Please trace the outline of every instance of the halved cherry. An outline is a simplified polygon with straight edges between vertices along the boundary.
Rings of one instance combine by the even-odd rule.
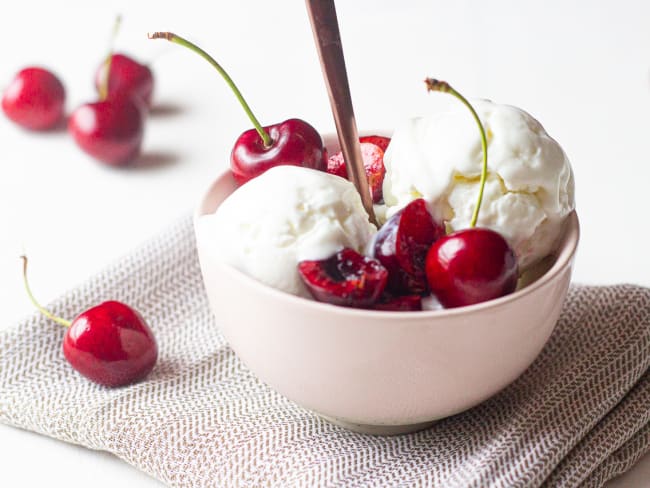
[[[362,255],[350,248],[345,248],[325,260],[309,260],[301,261],[298,265],[299,272],[305,284],[312,295],[316,300],[336,305],[361,308],[365,308],[375,304],[384,290],[388,276],[387,270],[376,260]]]
[[[383,149],[379,145],[369,142],[360,142],[360,148],[366,175],[373,200],[376,204],[383,200],[383,190],[382,186],[385,173],[385,169],[383,161],[384,153]],[[327,165],[327,172],[344,178],[348,179],[347,168],[341,151],[329,157]]]
[[[396,295],[422,295],[428,291],[428,286],[424,266],[427,253],[432,244],[446,234],[443,223],[435,222],[426,207],[424,199],[416,199],[395,214],[379,229],[373,247],[373,254],[383,265],[388,271],[389,275],[387,289]]]
[[[385,152],[392,138],[382,136],[374,135],[368,136],[363,136],[359,138],[360,143],[370,143],[374,144],[378,146]]]

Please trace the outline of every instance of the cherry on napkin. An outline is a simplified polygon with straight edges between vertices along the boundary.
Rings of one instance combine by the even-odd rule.
[[[146,317],[159,342],[159,362],[145,382],[119,389],[107,389],[86,381],[65,362],[60,348],[64,330],[37,315],[0,334],[0,421],[69,442],[110,452],[173,487],[259,486],[443,486],[447,487],[598,486],[627,469],[650,448],[650,289],[628,285],[601,287],[572,286],[556,329],[539,357],[525,373],[505,390],[473,409],[438,422],[433,427],[417,433],[392,437],[378,437],[350,432],[329,423],[292,403],[256,379],[242,364],[227,345],[210,310],[202,287],[190,218],[186,218],[83,285],[62,297],[49,307],[56,315],[68,317],[108,297],[129,303]]]

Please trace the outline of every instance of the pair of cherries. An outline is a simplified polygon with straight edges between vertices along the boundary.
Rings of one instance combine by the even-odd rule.
[[[135,160],[140,153],[144,131],[144,123],[147,111],[150,107],[154,83],[152,72],[148,66],[142,64],[123,54],[111,53],[98,69],[95,78],[95,85],[99,94],[99,100],[81,105],[72,113],[68,124],[68,128],[78,146],[87,153],[96,159],[111,166],[124,166]]]
[[[148,67],[123,54],[112,54],[98,69],[96,75],[96,87],[99,93],[99,101],[81,105],[72,113],[68,122],[68,130],[79,147],[94,158],[112,166],[122,166],[134,160],[140,151],[144,130],[144,119],[146,111],[150,105],[153,88],[153,75]],[[18,72],[4,93],[2,99],[2,109],[9,119],[26,129],[40,131],[56,128],[65,121],[65,88],[56,75],[42,67],[28,67]]]

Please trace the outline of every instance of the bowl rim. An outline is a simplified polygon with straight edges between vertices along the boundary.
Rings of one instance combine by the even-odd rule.
[[[563,224],[563,233],[560,239],[560,246],[554,254],[555,260],[550,268],[532,283],[510,294],[498,298],[475,304],[460,307],[418,311],[390,311],[354,308],[338,306],[294,295],[262,283],[239,270],[222,262],[221,271],[225,271],[246,286],[253,287],[259,292],[283,302],[288,306],[305,307],[319,313],[328,313],[353,317],[392,319],[397,319],[409,321],[419,321],[423,319],[440,319],[479,312],[504,306],[536,291],[555,279],[563,270],[570,265],[576,253],[580,237],[580,223],[575,208],[567,215]],[[201,216],[210,214],[203,211],[206,202],[212,195],[220,182],[226,178],[232,177],[229,168],[213,180],[202,196],[194,212],[194,220],[195,234],[198,228],[197,221]]]

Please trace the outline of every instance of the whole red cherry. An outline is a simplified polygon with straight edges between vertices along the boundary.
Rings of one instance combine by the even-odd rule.
[[[68,123],[68,129],[78,146],[88,154],[100,161],[112,166],[123,166],[133,161],[139,155],[144,131],[144,116],[143,109],[138,101],[126,96],[115,96],[98,102],[83,104],[73,112]]]
[[[143,102],[146,107],[150,107],[154,85],[153,73],[149,67],[136,61],[127,55],[120,53],[113,53],[110,57],[110,61],[103,62],[97,69],[95,79],[95,85],[98,93],[106,98],[112,98],[115,96],[134,96],[139,98]],[[107,65],[110,65],[108,77],[106,71]],[[105,89],[106,93],[102,93]]]
[[[488,153],[486,132],[478,115],[470,103],[446,82],[427,77],[425,83],[429,91],[439,91],[453,95],[469,109],[480,131],[482,154],[482,167],[476,205],[468,229],[460,230],[436,241],[431,247],[426,256],[426,275],[430,289],[444,307],[455,307],[473,304],[489,300],[511,293],[516,287],[518,275],[517,259],[510,245],[502,235],[490,229],[476,227],[480,210],[488,169]]]
[[[73,368],[92,381],[105,386],[114,387],[126,385],[143,379],[153,368],[156,362],[158,353],[157,345],[152,332],[140,314],[125,304],[117,301],[106,301],[81,313],[73,320],[64,337],[63,346],[64,355]]]
[[[148,35],[150,39],[164,39],[190,49],[205,59],[218,71],[235,95],[254,127],[242,133],[236,141],[231,154],[231,171],[237,182],[242,184],[259,175],[272,167],[280,165],[295,165],[325,171],[327,167],[327,157],[321,136],[316,129],[303,120],[292,118],[281,123],[263,127],[254,115],[241,93],[223,67],[206,52],[191,42],[171,32],[156,32]]]
[[[117,301],[106,301],[81,313],[72,322],[55,316],[38,303],[31,292],[27,279],[27,258],[23,256],[23,275],[25,288],[31,301],[42,314],[59,324],[67,327],[62,346],[64,355],[71,366],[85,377],[98,384],[110,387],[124,386],[141,380],[153,369],[158,357],[158,347],[152,331],[139,313],[127,305]]]
[[[265,145],[264,141],[256,129],[250,129],[239,136],[234,145],[231,155],[231,170],[236,182],[242,184],[271,168],[282,164],[299,166],[324,171],[326,170],[326,162],[325,153],[321,136],[310,124],[300,119],[290,119],[281,123],[264,127],[271,141],[269,145]]]
[[[430,289],[444,307],[455,307],[473,304],[493,299],[514,292],[517,283],[518,271],[516,256],[509,244],[499,233],[485,228],[471,228],[462,230],[441,238],[432,245],[426,257],[426,274]]]
[[[11,82],[5,91],[2,98],[2,109],[9,119],[26,129],[35,130],[44,130],[54,128],[63,120],[64,114],[65,90],[63,84],[52,72],[40,67],[29,67],[20,71]]]

